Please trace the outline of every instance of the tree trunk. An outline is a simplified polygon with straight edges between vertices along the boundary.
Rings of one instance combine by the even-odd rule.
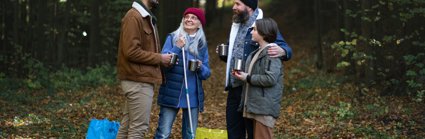
[[[182,20],[184,10],[189,7],[192,7],[192,0],[188,1],[184,0],[186,1],[172,2],[164,2],[160,4],[160,10],[158,15],[157,15],[159,23],[159,30],[160,40],[164,40],[168,33],[170,33],[178,28]],[[161,41],[162,45],[165,41]]]
[[[65,9],[62,16],[63,16],[63,19],[61,23],[61,27],[59,28],[59,32],[57,44],[57,51],[56,66],[59,68],[63,62],[66,53],[64,53],[67,47],[66,36],[68,33],[68,28],[71,2],[67,2],[69,1],[65,2]]]
[[[28,13],[29,18],[28,29],[29,29],[27,32],[29,41],[27,45],[32,49],[29,49],[32,54],[32,56],[38,59],[44,63],[48,65],[50,65],[48,62],[52,61],[54,58],[55,53],[52,53],[51,48],[52,50],[52,44],[55,40],[55,36],[52,36],[46,37],[45,34],[46,31],[51,30],[52,26],[45,26],[47,25],[51,25],[51,21],[52,17],[49,11],[52,8],[47,5],[49,5],[48,1],[29,1],[29,15]]]
[[[90,28],[89,37],[89,52],[87,58],[88,56],[88,64],[91,65],[96,61],[96,57],[97,55],[96,50],[97,50],[99,45],[101,44],[100,39],[99,20],[99,13],[100,1],[98,0],[92,0],[91,3],[90,10],[91,8]]]
[[[6,48],[7,47],[6,42],[7,38],[5,37],[7,36],[6,33],[7,32],[6,29],[7,29],[6,27],[7,25],[6,18],[8,14],[7,10],[6,9],[6,5],[9,5],[8,1],[4,1],[3,4],[0,5],[0,16],[1,14],[0,21],[1,19],[0,26],[0,33],[1,31],[0,38],[1,50],[2,50],[0,54],[1,54],[0,56],[5,56]],[[3,67],[3,66],[4,65],[0,66]],[[2,69],[1,67],[0,69]]]
[[[24,26],[23,25],[21,21],[21,5],[20,1],[18,1],[14,3],[13,8],[14,6],[13,24],[12,23],[13,32],[11,38],[11,42],[13,49],[13,53],[10,53],[10,55],[13,59],[10,60],[13,61],[20,61],[16,58],[19,57],[20,57],[21,52],[17,52],[19,51],[24,51],[22,50],[23,49],[19,50],[17,46],[22,46],[22,44],[20,44],[20,27]],[[10,63],[11,69],[16,70],[21,69],[21,65],[20,65],[17,63]],[[22,70],[20,70],[16,73],[13,73],[12,77],[16,77],[19,75],[23,75]]]
[[[224,11],[226,3],[226,0],[223,0],[221,4],[221,9],[220,7],[218,14],[219,12],[218,19],[219,17],[218,29],[222,29],[223,27],[223,22],[224,12],[226,11]]]
[[[206,22],[207,26],[214,20],[214,15],[216,15],[217,11],[217,0],[208,0],[206,3],[206,14],[205,12],[207,23]]]
[[[366,39],[365,41],[361,41],[361,48],[362,46],[364,51],[367,55],[371,55],[374,56],[374,49],[369,45],[368,40],[369,39],[371,38],[371,22],[362,20],[361,23],[361,35]],[[363,75],[367,81],[370,81],[375,79],[374,70],[374,61],[372,60],[366,60],[367,62],[363,64],[362,68],[362,72],[361,75]],[[361,3],[361,9],[370,9],[370,0],[362,0]]]
[[[192,3],[192,7],[199,7],[200,5],[199,4],[199,0],[193,0]]]
[[[9,1],[4,1],[3,4],[0,5],[0,13],[1,17],[0,18],[1,22],[0,23],[0,29],[1,33],[0,40],[1,48],[0,57],[2,57],[2,59],[0,59],[0,62],[3,64],[0,64],[0,71],[5,72],[7,72],[7,64],[4,64],[8,61],[7,54],[7,48],[11,46],[7,43],[8,38],[6,38],[7,34],[7,26],[9,25],[7,21],[6,20],[6,16],[7,18],[9,14],[6,9],[6,6],[10,6],[9,3],[10,5]]]
[[[316,34],[316,40],[317,38],[316,45],[316,68],[320,70],[323,66],[323,49],[321,43],[321,18],[321,0],[316,0],[314,1],[315,3],[315,25],[317,33]]]

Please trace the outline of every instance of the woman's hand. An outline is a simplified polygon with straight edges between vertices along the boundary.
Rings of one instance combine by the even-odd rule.
[[[198,69],[200,69],[202,65],[202,61],[201,60],[197,60],[197,65],[198,63],[197,68]]]
[[[182,48],[185,46],[185,39],[183,35],[180,35],[178,40],[176,42],[177,47]]]

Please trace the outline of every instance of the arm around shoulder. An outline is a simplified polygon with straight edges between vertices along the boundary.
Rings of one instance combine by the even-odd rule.
[[[291,47],[287,44],[280,32],[279,32],[277,36],[277,38],[275,42],[278,45],[285,51],[285,54],[282,58],[283,61],[287,61],[291,59],[292,57],[292,51]]]

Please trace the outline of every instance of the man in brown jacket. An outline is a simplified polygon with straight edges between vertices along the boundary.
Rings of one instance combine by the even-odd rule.
[[[154,92],[153,89],[155,84],[162,84],[162,78],[160,66],[169,66],[171,58],[171,54],[160,54],[160,43],[158,37],[158,32],[156,24],[156,17],[152,14],[151,10],[154,10],[159,4],[158,0],[136,0],[133,4],[131,8],[122,19],[121,30],[118,53],[117,70],[118,78],[121,84],[122,92],[126,99],[123,111],[123,117],[117,138],[143,138],[149,127],[149,122],[153,96]]]

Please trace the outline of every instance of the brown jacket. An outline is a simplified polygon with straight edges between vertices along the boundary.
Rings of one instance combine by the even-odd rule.
[[[123,80],[128,80],[147,83],[158,84],[162,83],[162,77],[160,67],[161,62],[160,47],[160,43],[158,37],[157,27],[152,24],[151,16],[145,14],[142,18],[143,14],[134,8],[131,8],[122,19],[121,29],[118,52],[117,63],[117,75],[118,79]]]

